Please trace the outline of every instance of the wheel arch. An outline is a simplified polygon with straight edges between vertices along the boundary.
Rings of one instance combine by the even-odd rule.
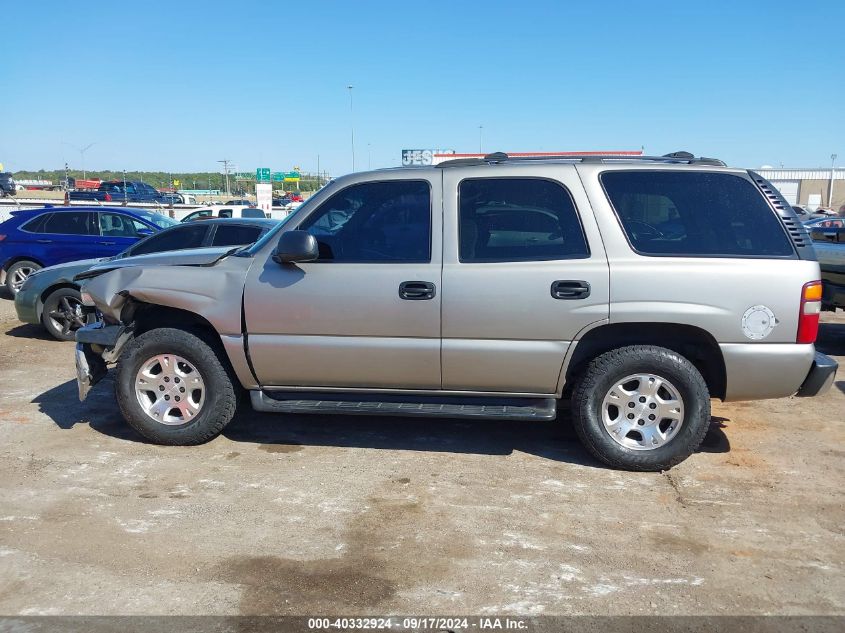
[[[189,331],[199,336],[215,350],[225,362],[233,377],[243,386],[249,387],[255,382],[246,360],[243,343],[240,337],[223,337],[211,321],[200,314],[187,309],[142,301],[127,295],[120,312],[120,322],[132,327],[133,338],[156,328],[173,328]]]
[[[15,264],[22,261],[29,261],[34,263],[42,267],[42,268],[46,266],[36,257],[21,255],[16,255],[18,256],[11,257],[3,264],[2,269],[5,273]]]
[[[64,288],[73,289],[78,292],[80,289],[79,285],[72,282],[64,281],[60,281],[49,286],[42,291],[38,297],[36,308],[38,318],[40,319],[42,315],[44,306],[48,297],[53,293]]]
[[[688,359],[703,376],[711,396],[724,400],[726,393],[726,371],[724,359],[720,348],[714,337],[704,329],[692,325],[660,322],[630,322],[600,325],[588,331],[578,340],[574,341],[563,369],[562,376],[561,394],[565,398],[569,396],[575,381],[593,358],[610,350],[630,345],[655,345],[674,351]]]

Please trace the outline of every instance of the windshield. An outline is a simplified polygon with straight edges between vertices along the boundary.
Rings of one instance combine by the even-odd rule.
[[[133,212],[148,222],[160,228],[167,228],[179,224],[179,222],[162,214],[141,209],[133,210]]]
[[[274,240],[277,235],[285,226],[293,215],[299,215],[301,218],[301,212],[308,213],[315,200],[324,200],[324,196],[318,194],[330,188],[334,181],[332,181],[306,200],[299,208],[293,211],[280,221],[278,225],[276,226],[251,246],[245,247],[238,254],[248,256],[262,249],[269,241]]]

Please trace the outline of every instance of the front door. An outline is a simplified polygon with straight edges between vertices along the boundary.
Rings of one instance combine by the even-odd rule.
[[[263,387],[282,386],[360,388],[440,389],[441,226],[440,181],[437,177],[402,178],[386,173],[383,181],[353,183],[339,190],[292,228],[306,230],[316,237],[320,251],[319,261],[282,265],[273,261],[267,249],[262,250],[247,276],[244,303],[250,360]]]
[[[444,230],[442,379],[443,389],[542,394],[555,394],[564,357],[571,342],[585,326],[609,317],[608,266],[601,239],[582,186],[572,165],[534,165],[528,177],[520,177],[522,170],[484,166],[462,171],[444,169]]]

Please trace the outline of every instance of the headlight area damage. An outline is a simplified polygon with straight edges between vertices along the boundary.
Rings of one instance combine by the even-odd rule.
[[[198,265],[129,266],[107,270],[84,281],[82,292],[88,310],[96,308],[102,316],[102,320],[79,329],[76,334],[76,364],[80,400],[84,400],[91,388],[106,375],[108,365],[116,362],[127,343],[148,329],[178,320],[181,325],[199,324],[213,328],[218,335],[239,335],[242,329],[240,300],[250,259],[229,257],[212,266]]]

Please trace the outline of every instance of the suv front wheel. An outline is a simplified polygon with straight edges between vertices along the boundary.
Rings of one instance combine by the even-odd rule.
[[[593,359],[575,385],[572,398],[572,418],[575,429],[584,446],[597,458],[612,467],[638,471],[656,471],[668,469],[684,460],[698,448],[710,425],[710,401],[707,386],[699,371],[684,357],[668,349],[655,346],[628,346],[607,352]]]
[[[204,443],[216,437],[233,418],[237,404],[237,394],[224,359],[202,338],[192,332],[170,328],[159,328],[145,332],[130,342],[121,356],[118,366],[115,385],[116,397],[123,416],[132,427],[142,435],[155,443],[171,445],[192,445]]]

